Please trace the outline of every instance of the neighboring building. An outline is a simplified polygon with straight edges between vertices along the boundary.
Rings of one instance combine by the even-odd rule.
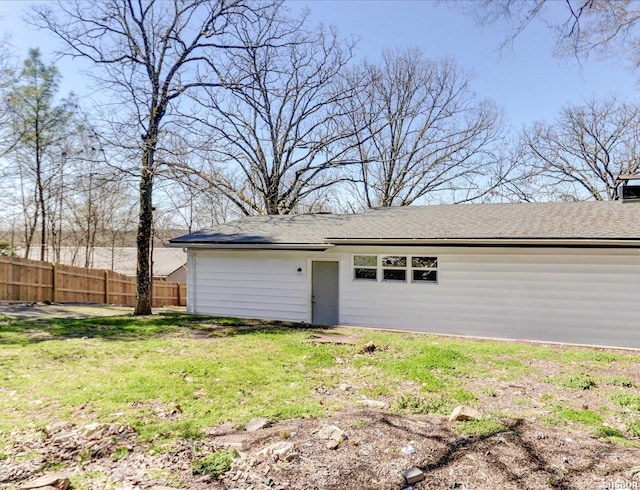
[[[133,247],[94,247],[89,250],[88,268],[112,270],[118,273],[135,277],[137,268],[137,249]],[[153,277],[173,281],[186,282],[186,254],[183,250],[174,248],[155,247],[153,251]],[[80,267],[85,267],[85,247],[61,247],[59,263]],[[39,246],[31,249],[29,258],[33,260],[40,260],[40,250]],[[55,262],[53,250],[48,250],[49,262]],[[23,251],[18,250],[18,255],[23,256]]]
[[[188,312],[342,325],[369,326],[438,333],[606,345],[640,347],[640,204],[616,202],[572,202],[562,203],[476,204],[381,208],[354,215],[308,215],[251,217],[204,231],[171,239],[170,245],[187,249]]]

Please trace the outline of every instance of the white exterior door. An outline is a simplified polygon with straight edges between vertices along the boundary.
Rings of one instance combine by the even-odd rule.
[[[339,323],[339,302],[338,279],[338,261],[312,261],[312,322],[317,324],[336,325]]]

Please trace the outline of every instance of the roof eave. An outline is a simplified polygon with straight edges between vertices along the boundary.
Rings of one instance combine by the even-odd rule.
[[[333,238],[325,239],[329,243],[336,245],[386,245],[405,246],[409,245],[418,246],[464,246],[468,247],[499,246],[559,247],[591,247],[595,248],[608,247],[615,247],[636,248],[640,247],[640,238],[510,238],[428,238],[424,239],[420,238]]]
[[[170,241],[169,244],[170,247],[193,249],[238,250],[301,250],[322,251],[335,246],[330,243],[239,243],[207,242],[182,242]]]

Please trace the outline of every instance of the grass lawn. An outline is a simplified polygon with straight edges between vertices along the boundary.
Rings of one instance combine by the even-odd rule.
[[[174,314],[145,317],[121,316],[77,320],[61,319],[22,320],[0,317],[0,462],[10,455],[16,432],[42,428],[54,422],[70,422],[79,425],[95,422],[126,424],[134,427],[139,437],[160,449],[178,439],[199,440],[206,429],[227,422],[239,427],[256,416],[276,420],[319,417],[356,406],[365,399],[384,401],[389,412],[447,414],[458,404],[480,407],[487,418],[456,426],[458,432],[489,435],[504,429],[499,420],[505,417],[522,417],[542,425],[562,426],[586,432],[620,445],[640,446],[640,396],[635,388],[640,384],[640,356],[635,352],[490,341],[352,329],[321,330],[296,325]],[[358,337],[354,344],[314,342],[314,334]],[[377,346],[372,353],[362,348],[369,341]]]

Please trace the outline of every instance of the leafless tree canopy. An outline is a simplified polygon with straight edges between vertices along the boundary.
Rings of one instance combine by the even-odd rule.
[[[535,20],[543,20],[552,31],[556,41],[557,54],[583,56],[594,52],[602,54],[613,50],[624,53],[638,66],[640,62],[640,32],[637,27],[640,17],[640,4],[635,0],[482,0],[461,4],[484,24],[499,24],[506,25],[508,32],[505,42],[511,42]]]
[[[23,215],[23,236],[27,255],[38,230],[40,246],[40,260],[45,260],[47,245],[55,229],[53,225],[57,218],[54,202],[59,199],[64,172],[64,160],[61,155],[71,138],[75,105],[72,97],[61,101],[56,101],[60,76],[55,66],[44,63],[38,50],[32,48],[15,84],[9,89],[5,100],[6,118],[3,128],[6,141],[5,156],[12,164],[11,170],[7,170],[7,179],[13,178],[18,182]]]
[[[353,142],[359,163],[356,179],[366,207],[379,206],[408,205],[423,197],[439,200],[436,194],[446,191],[460,200],[474,199],[486,192],[492,185],[488,179],[491,145],[499,138],[501,127],[501,114],[494,104],[475,95],[471,88],[471,76],[451,60],[428,60],[419,49],[407,49],[403,51],[385,51],[380,66],[366,61],[351,75],[364,81],[365,90],[352,100],[348,114],[354,128],[365,128],[358,132],[359,138]]]
[[[635,174],[640,172],[640,107],[635,104],[620,102],[614,98],[604,100],[590,100],[581,105],[568,105],[561,112],[557,120],[552,123],[539,122],[522,132],[522,140],[525,161],[530,165],[530,172],[541,185],[538,194],[554,199],[571,200],[617,200],[621,174]]]
[[[360,88],[337,83],[346,65],[352,57],[352,44],[341,41],[333,30],[322,26],[310,27],[304,15],[298,19],[282,17],[275,21],[263,18],[252,26],[238,24],[232,32],[237,43],[246,45],[253,36],[261,41],[257,47],[230,55],[224,62],[221,78],[231,90],[225,93],[210,90],[199,102],[208,114],[206,138],[210,148],[204,159],[211,163],[198,174],[233,203],[242,214],[284,214],[318,209],[323,203],[324,190],[341,178],[334,169],[349,162],[346,157],[354,131],[340,124],[346,102]],[[276,46],[267,40],[278,40]]]
[[[65,44],[61,54],[88,59],[99,67],[94,76],[101,90],[108,90],[117,106],[110,122],[112,138],[129,149],[138,161],[140,208],[137,244],[138,250],[138,297],[135,314],[151,313],[151,274],[150,262],[153,210],[152,196],[154,183],[163,150],[162,139],[181,118],[179,109],[183,94],[206,87],[221,87],[220,74],[216,59],[216,51],[242,49],[247,46],[230,43],[228,34],[237,24],[257,22],[260,17],[272,15],[280,3],[242,0],[165,0],[107,0],[99,2],[60,1],[55,4],[43,3],[35,7],[34,24],[49,30]]]

